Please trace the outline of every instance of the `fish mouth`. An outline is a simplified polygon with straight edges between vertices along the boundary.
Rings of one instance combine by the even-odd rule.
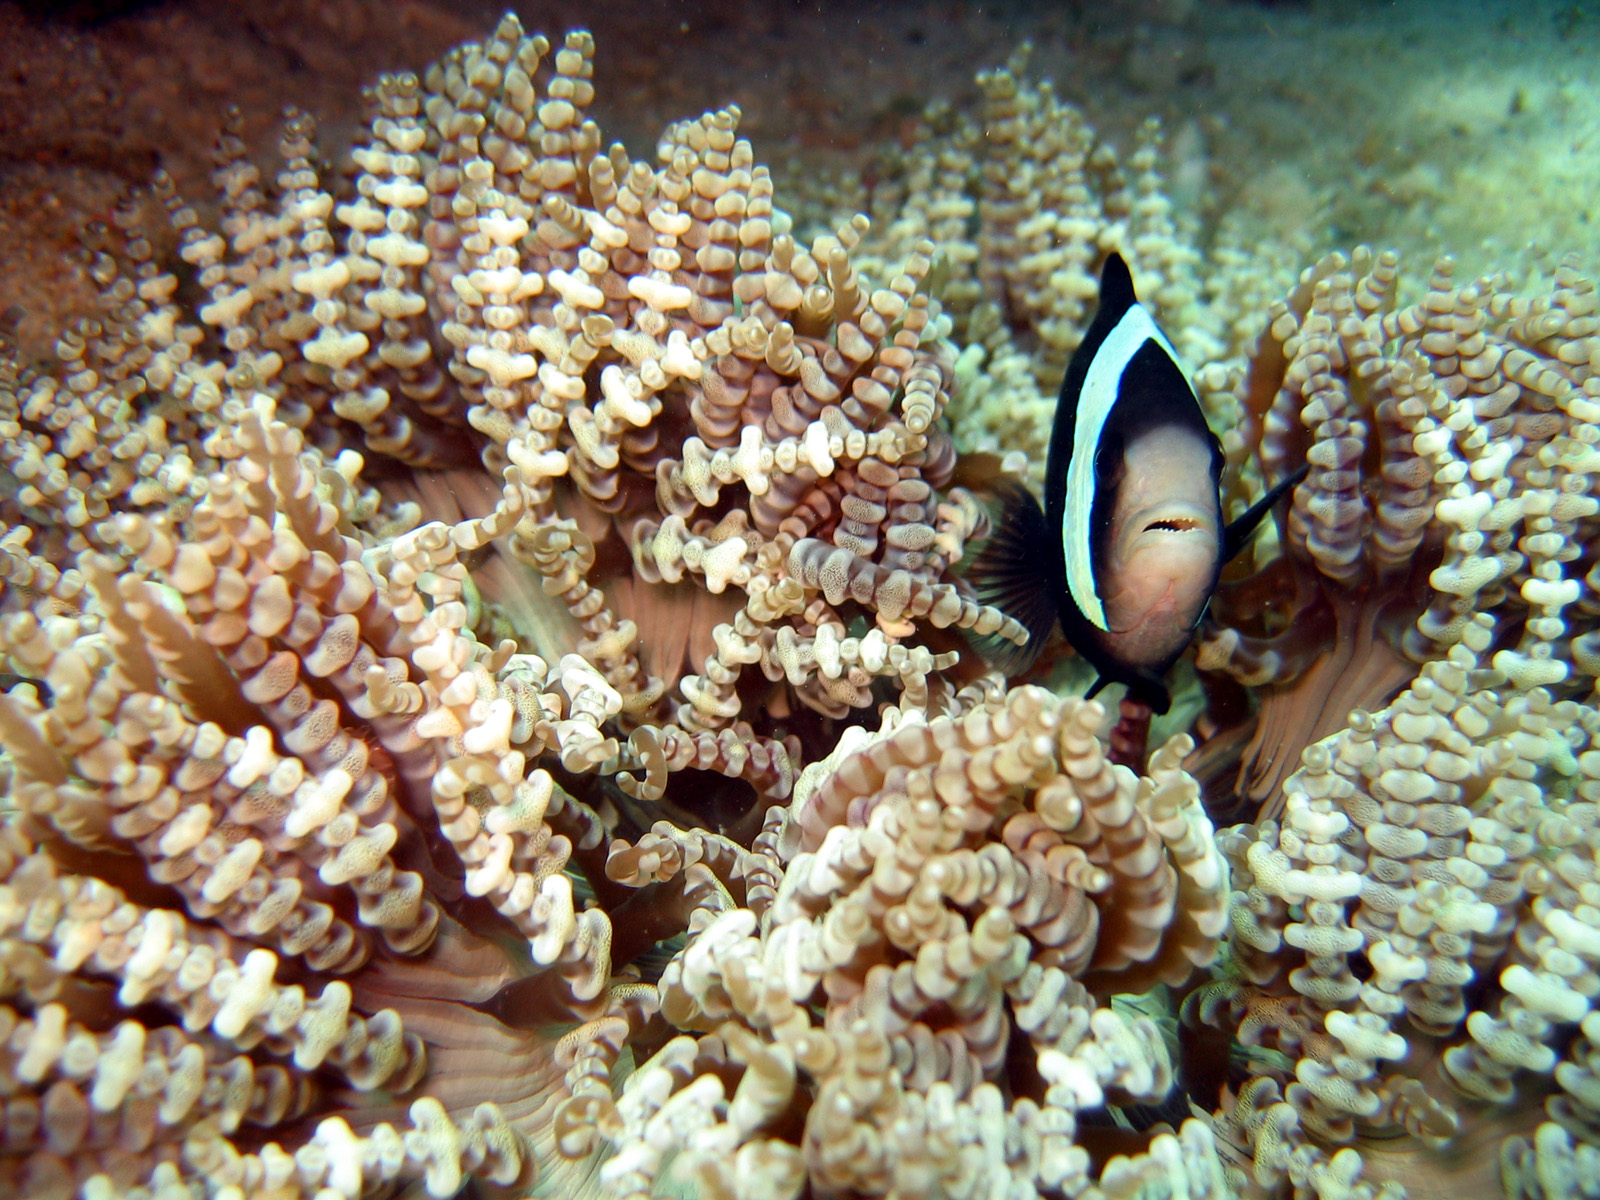
[[[1165,517],[1147,522],[1140,532],[1164,531],[1169,532],[1189,532],[1202,528],[1202,522],[1194,518],[1186,517]]]
[[[1168,501],[1148,506],[1132,514],[1124,523],[1125,536],[1135,541],[1147,534],[1177,533],[1182,534],[1201,533],[1215,535],[1216,523],[1213,515],[1202,506],[1184,501]]]
[[[1154,553],[1158,560],[1168,554],[1177,553],[1184,557],[1200,552],[1205,555],[1204,547],[1212,552],[1219,541],[1217,524],[1214,516],[1199,505],[1184,501],[1176,502],[1168,501],[1146,507],[1128,516],[1114,542],[1114,554],[1120,563],[1127,565],[1140,553]]]

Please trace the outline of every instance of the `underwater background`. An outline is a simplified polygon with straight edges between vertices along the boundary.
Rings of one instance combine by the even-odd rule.
[[[1600,1196],[1600,230],[1600,9],[1591,3],[1307,2],[504,4],[438,0],[0,1],[0,1197],[158,1200],[392,1196],[1371,1198]],[[1061,635],[1009,679],[980,650],[1027,636],[1016,614],[967,579],[1008,487],[1042,488],[1055,401],[1115,254],[1182,361],[1224,456],[1223,516],[1306,472],[1217,588],[1160,716],[1095,678]]]
[[[1590,210],[1596,182],[1594,75],[1600,11],[1584,3],[1139,3],[987,4],[599,3],[518,7],[528,28],[590,27],[613,57],[609,86],[598,100],[611,135],[642,148],[666,121],[730,103],[741,105],[742,125],[788,184],[815,169],[857,187],[876,150],[907,137],[907,127],[934,101],[971,109],[979,95],[973,76],[1031,42],[1030,74],[1048,80],[1108,138],[1124,145],[1147,116],[1160,117],[1172,144],[1168,186],[1180,212],[1209,232],[1230,213],[1307,254],[1363,242],[1400,249],[1418,261],[1449,252],[1470,272],[1509,267],[1532,247],[1549,255],[1594,251]],[[48,262],[68,234],[124,183],[141,183],[158,160],[185,186],[203,179],[217,111],[238,104],[251,145],[269,145],[285,103],[315,111],[331,139],[351,137],[361,88],[379,71],[419,67],[500,15],[496,3],[257,3],[246,5],[38,1],[4,4],[5,108],[6,306],[27,297],[29,312],[42,311],[49,290],[18,246]]]

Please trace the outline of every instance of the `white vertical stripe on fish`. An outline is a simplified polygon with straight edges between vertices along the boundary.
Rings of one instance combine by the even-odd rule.
[[[1109,630],[1094,576],[1091,515],[1097,487],[1095,464],[1106,421],[1118,399],[1122,379],[1129,363],[1148,340],[1156,341],[1181,372],[1177,354],[1141,304],[1132,304],[1098,349],[1090,365],[1078,399],[1071,460],[1068,465],[1065,504],[1061,534],[1069,590],[1080,611],[1098,630]]]

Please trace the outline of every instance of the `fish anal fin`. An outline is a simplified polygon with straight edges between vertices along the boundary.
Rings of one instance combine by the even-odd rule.
[[[995,607],[1021,624],[1029,634],[1027,644],[1020,646],[995,634],[969,638],[987,661],[1010,677],[1026,672],[1038,659],[1058,616],[1046,517],[1029,489],[1012,479],[993,489],[1000,508],[991,534],[963,573],[981,603]]]
[[[1130,685],[1130,694],[1147,705],[1155,716],[1167,714],[1171,706],[1171,693],[1163,680],[1153,676],[1143,676],[1135,683]]]
[[[1085,694],[1084,699],[1092,699],[1107,686],[1114,683],[1121,683],[1126,686],[1128,698],[1145,703],[1155,715],[1163,715],[1170,709],[1171,695],[1163,680],[1155,675],[1144,672],[1136,672],[1125,676],[1100,674]]]
[[[1305,479],[1309,469],[1308,463],[1272,487],[1244,513],[1228,524],[1223,534],[1221,560],[1226,563],[1232,560],[1247,544],[1262,520],[1287,493]]]

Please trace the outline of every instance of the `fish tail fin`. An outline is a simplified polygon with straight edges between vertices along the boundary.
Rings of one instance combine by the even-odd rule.
[[[1287,493],[1305,479],[1310,465],[1306,464],[1272,487],[1243,514],[1228,524],[1224,532],[1221,557],[1224,563],[1232,560],[1248,543],[1261,521]]]
[[[1028,632],[1028,642],[1020,646],[996,634],[970,636],[969,640],[988,662],[1008,676],[1020,675],[1035,664],[1058,616],[1050,569],[1047,520],[1037,500],[1023,484],[1008,480],[993,489],[1000,506],[993,531],[963,573],[981,603],[997,608],[1020,623]]]

